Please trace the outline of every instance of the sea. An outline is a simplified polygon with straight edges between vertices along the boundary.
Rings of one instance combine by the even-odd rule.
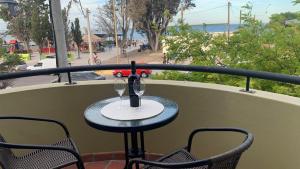
[[[228,31],[227,24],[209,24],[205,25],[191,25],[192,29],[196,31],[206,31],[210,33],[221,32],[226,32]],[[145,36],[142,34],[135,32],[134,35],[134,39],[137,40],[146,40],[146,36]],[[230,24],[230,32],[233,32],[239,29],[240,24]]]
[[[211,33],[218,32],[227,32],[227,24],[208,24],[206,25],[192,25],[192,29],[198,31],[206,31]],[[147,39],[145,35],[137,32],[135,32],[134,35],[134,40],[145,41]],[[230,24],[230,31],[232,32],[237,31],[240,25],[238,24]],[[7,41],[11,40],[12,39],[16,39],[8,34],[4,39]]]
[[[218,32],[226,32],[228,31],[227,24],[210,24],[206,25],[192,25],[192,29],[198,31],[206,31],[211,33]],[[230,24],[230,32],[234,32],[234,31],[238,30],[238,29],[240,25],[238,24]]]

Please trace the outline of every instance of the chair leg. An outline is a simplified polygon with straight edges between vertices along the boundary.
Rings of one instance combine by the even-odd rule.
[[[84,166],[83,162],[82,161],[78,161],[76,164],[77,168],[80,169],[85,169]]]

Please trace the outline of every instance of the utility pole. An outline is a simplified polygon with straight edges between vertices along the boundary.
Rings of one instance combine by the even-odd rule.
[[[203,31],[206,32],[207,32],[207,27],[206,23],[203,23]]]
[[[118,41],[117,26],[116,12],[115,5],[115,3],[116,5],[115,0],[112,0],[113,4],[113,15],[114,19],[113,17],[114,23],[114,28],[115,40],[116,48],[118,49],[119,48]],[[117,58],[117,64],[119,64],[119,51],[118,54],[116,58]]]
[[[228,38],[228,42],[229,42],[230,36],[230,12],[231,4],[230,0],[228,0],[228,17],[227,30],[228,31],[227,34]]]
[[[242,23],[242,10],[240,10],[240,27]]]
[[[184,19],[184,4],[182,2],[181,9],[181,21],[183,25]]]
[[[57,66],[60,67],[67,67],[68,63],[67,58],[67,48],[66,46],[64,26],[62,16],[61,9],[61,5],[60,0],[51,0],[51,5],[53,20],[54,29],[56,37],[55,46],[57,53],[56,60],[57,58]]]
[[[89,48],[90,58],[91,58],[93,54],[93,50],[91,38],[91,34],[90,21],[90,12],[88,8],[86,10],[86,15],[85,15],[87,22],[87,26],[88,40]],[[92,63],[93,65],[93,62]]]

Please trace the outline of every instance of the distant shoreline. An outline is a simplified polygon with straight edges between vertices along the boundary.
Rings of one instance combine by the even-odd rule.
[[[221,32],[225,32],[229,31],[226,29],[228,29],[227,24],[222,23],[220,24],[214,24],[198,25],[190,25],[192,28],[192,30],[197,31],[203,31],[211,33],[218,32],[216,33]],[[239,29],[241,25],[239,24],[230,24],[230,32],[234,32],[238,30]],[[169,28],[176,27],[178,27],[178,25],[174,26],[169,26]]]
[[[189,26],[203,26],[203,24],[208,25],[206,26],[210,26],[223,25],[227,25],[227,23],[214,23],[208,24],[205,23],[201,24],[193,24]],[[232,23],[229,25],[241,25],[238,23]]]

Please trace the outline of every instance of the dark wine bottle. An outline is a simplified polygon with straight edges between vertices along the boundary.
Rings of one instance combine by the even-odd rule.
[[[135,80],[140,79],[139,75],[137,74],[136,73],[136,66],[135,61],[132,61],[131,64],[131,73],[128,78],[129,95],[130,99],[130,106],[133,107],[139,107],[139,98],[135,93],[133,88],[133,84]]]

